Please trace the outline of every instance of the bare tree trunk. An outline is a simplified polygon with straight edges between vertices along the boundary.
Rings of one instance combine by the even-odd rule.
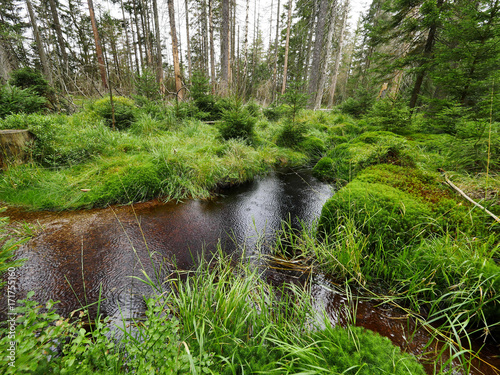
[[[201,24],[202,46],[202,55],[203,59],[202,60],[203,64],[202,68],[204,72],[208,73],[209,69],[208,65],[209,63],[209,55],[213,52],[209,51],[209,46],[208,33],[210,33],[210,37],[213,39],[213,12],[209,17],[209,24],[211,21],[212,26],[207,26],[207,17],[206,0],[202,0],[201,19]],[[214,0],[209,0],[209,13],[213,11],[213,3],[210,2]],[[207,27],[211,29],[207,31]],[[215,85],[215,78],[213,81]]]
[[[250,0],[246,0],[246,10],[245,27],[244,44],[243,59],[244,57],[243,70],[243,80],[241,94],[245,97],[246,91],[247,78],[248,62],[248,42],[249,20],[249,4]]]
[[[26,2],[31,22],[38,52],[42,66],[43,72],[46,77],[47,77],[48,81],[52,84],[52,75],[44,49],[41,37],[36,21],[36,19],[31,2],[30,0],[26,0]]]
[[[190,42],[189,25],[190,27],[189,20],[189,7],[188,0],[185,0],[186,16],[186,26],[187,46],[187,50],[188,68],[189,80],[191,80],[192,76],[192,66],[191,55]]]
[[[106,73],[106,69],[102,49],[101,43],[99,35],[95,18],[94,9],[92,0],[88,0],[89,11],[94,37],[96,48],[96,53],[100,72],[101,78],[104,88],[108,88]]]
[[[165,92],[164,82],[163,65],[162,57],[161,38],[159,22],[158,13],[157,0],[153,0],[153,13],[154,17],[156,45],[157,53],[157,61],[156,59],[157,67],[157,80],[161,93],[164,94]]]
[[[318,16],[315,32],[315,39],[313,51],[313,54],[310,71],[310,76],[308,92],[310,96],[309,105],[313,108],[317,96],[320,90],[319,86],[321,67],[321,60],[324,43],[324,31],[326,22],[328,2],[327,0],[320,0]]]
[[[230,43],[229,36],[230,28],[230,11],[229,0],[222,0],[222,19],[221,42],[221,86],[220,88],[222,96],[227,96],[229,88],[229,66],[230,56],[229,58],[230,50],[229,51]]]
[[[343,15],[341,31],[339,38],[339,42],[336,56],[335,61],[335,65],[332,78],[332,82],[330,86],[329,94],[330,94],[329,98],[328,107],[333,108],[336,87],[338,78],[340,62],[342,57],[343,44],[349,10],[349,0],[345,0],[343,8]]]
[[[231,50],[229,65],[229,78],[230,86],[232,86],[234,77],[233,76],[234,65],[235,59],[236,34],[236,5],[235,0],[231,0],[232,13],[231,28],[230,47],[230,52]]]
[[[7,54],[5,50],[1,38],[0,41],[0,83],[3,84],[9,79],[9,76],[12,69]]]
[[[153,66],[152,51],[152,46],[151,42],[148,12],[145,2],[145,0],[140,0],[141,7],[141,11],[140,13],[142,26],[143,30],[143,34],[145,38],[145,48],[147,64],[148,68]]]
[[[144,65],[143,51],[141,38],[141,34],[139,24],[139,17],[137,9],[137,4],[136,0],[133,0],[134,15],[135,27],[136,25],[137,41],[138,48],[140,63],[141,71],[145,64]]]
[[[277,65],[278,57],[279,35],[279,31],[280,9],[280,0],[278,0],[277,11],[276,35],[275,38],[275,49],[273,61],[273,68],[272,89],[272,101],[274,101],[277,83]]]
[[[66,52],[65,44],[58,15],[56,4],[54,0],[49,0],[49,3],[53,20],[60,51],[64,66],[66,71],[68,70],[68,56]]]
[[[176,29],[175,20],[175,13],[173,0],[168,0],[168,7],[170,23],[171,34],[172,42],[172,47],[174,67],[175,82],[177,95],[177,98],[181,99],[183,98],[182,85],[182,80],[179,61],[178,45]]]
[[[125,31],[126,41],[127,56],[127,60],[130,66],[130,71],[133,71],[133,65],[132,52],[130,46],[130,41],[128,27],[128,23],[125,17],[124,7],[123,4],[123,0],[120,0],[120,3],[122,15],[122,20]],[[137,55],[135,54],[136,62],[138,66],[137,59]]]
[[[214,46],[213,23],[213,17],[212,0],[208,0],[209,10],[209,23],[210,45],[210,71],[211,79],[212,93],[215,93],[216,82],[215,65],[215,55]]]
[[[288,11],[287,30],[286,39],[285,50],[284,63],[283,80],[281,92],[282,96],[285,92],[286,88],[287,75],[288,63],[289,45],[290,37],[291,24],[292,12],[293,0],[290,0],[288,6]]]
[[[327,37],[326,45],[324,49],[324,53],[318,86],[318,92],[317,92],[314,104],[314,109],[320,108],[324,92],[324,88],[326,83],[327,75],[326,73],[331,53],[332,45],[333,35],[335,28],[335,14],[337,10],[337,4],[336,0],[334,0],[331,4],[330,18],[329,23]]]

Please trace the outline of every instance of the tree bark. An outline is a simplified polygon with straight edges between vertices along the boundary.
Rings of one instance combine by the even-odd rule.
[[[155,34],[157,54],[156,64],[157,76],[157,82],[159,86],[161,93],[164,94],[165,92],[164,82],[163,65],[162,57],[161,38],[159,22],[158,13],[157,0],[153,0],[153,10],[155,30]]]
[[[46,77],[47,77],[48,81],[52,84],[52,76],[51,72],[45,52],[43,45],[41,36],[38,28],[36,19],[31,2],[30,0],[26,0],[27,7],[31,22],[38,52],[42,66],[43,72]]]
[[[188,70],[189,80],[191,80],[192,76],[192,63],[191,56],[190,39],[189,28],[190,24],[189,21],[189,7],[188,0],[185,0],[186,16],[186,26],[187,46],[187,52],[188,66]]]
[[[123,3],[123,0],[120,0],[120,3],[122,15],[122,20],[125,31],[126,41],[127,55],[127,59],[130,65],[130,70],[132,73],[133,69],[133,62],[132,53],[130,45],[130,40],[129,36],[128,25],[125,15]],[[137,72],[139,67],[138,64],[137,54],[135,48],[135,40],[134,43],[134,53],[136,62]],[[129,83],[130,85],[130,79],[128,79]],[[132,33],[133,35],[133,30]]]
[[[276,33],[275,40],[275,47],[273,63],[273,76],[272,81],[273,79],[272,90],[272,101],[274,101],[276,89],[277,89],[277,67],[278,57],[279,35],[279,31],[280,9],[280,0],[278,0],[277,11]]]
[[[89,11],[92,27],[96,49],[96,53],[100,72],[101,78],[104,88],[108,88],[106,73],[106,69],[103,55],[102,48],[96,21],[94,11],[93,2],[92,0],[88,0]]]
[[[153,62],[152,49],[153,51],[151,36],[150,19],[149,15],[149,11],[147,8],[145,0],[141,0],[142,10],[141,15],[143,20],[143,24],[146,46],[146,51],[147,63],[149,67],[153,67]]]
[[[229,51],[230,43],[229,36],[230,28],[230,11],[229,0],[222,0],[222,17],[221,40],[221,75],[220,90],[222,96],[227,96],[229,91],[229,59],[230,49]]]
[[[248,66],[248,43],[249,21],[249,6],[250,0],[246,0],[246,11],[245,26],[244,43],[243,60],[244,58],[243,69],[243,74],[242,93],[243,97],[246,93],[247,76]]]
[[[423,69],[423,65],[432,58],[432,53],[437,31],[438,24],[436,21],[431,24],[424,49],[423,56],[424,60],[420,66],[411,95],[409,107],[412,112],[416,106],[417,101],[425,75],[425,70]],[[437,0],[436,6],[439,12],[445,0]]]
[[[134,18],[137,37],[137,44],[139,55],[141,72],[145,64],[144,63],[143,50],[142,45],[140,28],[139,23],[139,17],[137,8],[137,4],[136,0],[133,0]]]
[[[179,61],[178,45],[176,28],[175,21],[175,12],[173,0],[168,0],[168,7],[170,23],[171,34],[172,42],[172,49],[174,66],[175,84],[176,88],[177,98],[183,99],[182,84],[182,80]]]
[[[326,72],[328,64],[330,57],[332,46],[333,35],[335,28],[335,16],[337,5],[336,0],[331,3],[330,17],[328,29],[326,45],[324,49],[324,54],[323,59],[321,63],[321,67],[320,76],[318,84],[318,92],[317,92],[314,104],[314,109],[320,108],[322,100],[327,76]]]
[[[331,108],[333,107],[338,77],[339,71],[340,62],[342,57],[342,53],[344,41],[344,38],[349,10],[349,0],[345,0],[343,11],[343,16],[341,30],[339,38],[339,42],[336,56],[334,70],[332,76],[332,81],[330,87],[329,94],[330,94],[329,98],[328,107]]]
[[[312,60],[310,68],[310,75],[308,92],[310,96],[309,105],[313,107],[319,90],[319,85],[321,66],[321,57],[324,44],[324,31],[326,22],[328,2],[327,0],[320,0],[318,16],[318,19],[315,30],[315,37]]]
[[[281,92],[282,96],[285,92],[286,88],[287,77],[288,61],[289,47],[290,35],[291,23],[292,13],[293,1],[289,0],[288,9],[287,29],[286,40],[285,49],[284,64],[283,79]]]
[[[25,151],[28,143],[34,140],[33,135],[27,130],[22,130],[0,130],[0,169],[6,170],[10,165],[18,165],[24,162],[28,157]]]
[[[49,3],[53,20],[59,47],[59,48],[66,72],[68,69],[68,56],[66,52],[65,44],[58,15],[57,7],[55,1],[56,0],[49,0]]]
[[[216,93],[215,92],[216,86],[215,61],[214,41],[213,28],[213,17],[212,0],[208,0],[209,12],[209,19],[210,53],[210,70],[211,80],[212,94]]]

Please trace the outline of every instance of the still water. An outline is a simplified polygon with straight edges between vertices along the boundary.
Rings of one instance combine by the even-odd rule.
[[[332,194],[332,187],[314,178],[309,171],[286,170],[277,172],[241,186],[222,191],[222,196],[209,200],[191,200],[181,203],[152,201],[135,205],[83,211],[54,213],[12,214],[11,220],[25,219],[40,228],[42,232],[18,250],[18,257],[28,259],[18,271],[18,299],[24,298],[29,290],[35,291],[34,299],[42,302],[50,299],[59,301],[58,312],[67,317],[71,311],[95,302],[101,297],[100,311],[105,315],[118,318],[123,314],[127,316],[142,312],[144,296],[151,293],[151,288],[136,278],[144,278],[143,271],[152,278],[161,281],[173,268],[190,269],[203,251],[208,254],[214,251],[219,243],[224,252],[250,255],[257,247],[262,248],[272,245],[276,231],[280,230],[283,220],[288,220],[295,229],[303,225],[309,226],[318,218],[324,203]],[[1,309],[7,304],[0,301],[0,314],[6,312]]]
[[[237,256],[266,252],[273,244],[284,220],[296,229],[313,225],[319,216],[323,205],[333,193],[331,186],[315,179],[308,170],[286,170],[277,172],[249,183],[223,191],[220,196],[209,200],[191,200],[181,203],[152,201],[133,205],[72,212],[48,212],[28,213],[12,210],[8,213],[12,221],[26,221],[39,231],[30,241],[19,249],[17,257],[28,259],[17,271],[17,299],[25,298],[28,291],[35,291],[34,299],[42,303],[50,299],[61,302],[57,305],[58,313],[66,317],[76,309],[92,304],[101,299],[100,312],[118,324],[125,318],[142,315],[144,308],[144,296],[152,294],[152,288],[140,280],[147,273],[158,285],[174,270],[192,268],[201,256],[208,257],[220,246],[225,252]],[[439,351],[439,343],[433,348],[425,347],[432,336],[402,311],[392,306],[380,306],[368,299],[358,298],[354,301],[332,281],[321,275],[312,276],[292,270],[284,272],[265,265],[263,275],[270,284],[295,283],[308,284],[312,299],[320,318],[323,310],[332,323],[343,325],[354,323],[380,333],[405,350],[421,356],[430,349]],[[494,345],[484,349],[480,360],[476,360],[469,374],[500,374],[485,362],[500,366],[498,348]],[[5,320],[6,295],[0,298],[0,320]],[[428,373],[433,373],[432,352],[425,367]],[[98,307],[94,304],[90,309],[91,315],[95,315]]]

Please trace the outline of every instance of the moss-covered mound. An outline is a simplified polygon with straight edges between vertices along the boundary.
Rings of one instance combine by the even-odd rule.
[[[320,232],[327,235],[333,233],[349,219],[353,220],[358,228],[368,236],[370,244],[382,243],[387,251],[435,233],[460,230],[468,232],[474,228],[474,235],[486,234],[486,222],[484,214],[455,199],[451,192],[439,182],[438,176],[423,172],[417,169],[385,164],[365,168],[356,178],[343,188],[327,202],[323,208],[319,223]]]
[[[347,143],[343,143],[336,146],[328,152],[326,157],[319,161],[312,171],[316,177],[328,180],[334,180],[341,184],[351,181],[360,171],[369,166],[384,163],[402,166],[415,167],[415,159],[411,154],[415,153],[405,138],[390,132],[384,131],[374,131],[365,133]]]

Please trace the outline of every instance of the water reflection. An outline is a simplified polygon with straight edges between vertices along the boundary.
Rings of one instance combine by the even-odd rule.
[[[151,294],[151,288],[136,278],[144,278],[143,271],[160,283],[172,269],[172,260],[180,269],[190,268],[203,249],[209,252],[215,249],[219,241],[225,251],[239,253],[243,245],[250,253],[259,238],[271,243],[277,230],[281,229],[281,221],[290,218],[293,226],[298,228],[300,222],[310,225],[319,215],[323,204],[332,194],[331,187],[317,180],[307,171],[288,170],[274,173],[242,186],[225,191],[221,197],[207,201],[189,201],[179,204],[171,203],[149,202],[129,207],[115,207],[102,210],[56,213],[41,213],[37,216],[31,216],[31,220],[38,219],[45,228],[44,232],[30,241],[17,252],[19,257],[29,259],[18,271],[18,299],[24,298],[29,290],[35,290],[35,300],[42,302],[52,299],[61,301],[57,308],[64,317],[77,308],[96,302],[101,294],[103,299],[100,308],[105,315],[116,317],[122,315],[126,317],[143,310],[143,296]],[[3,297],[0,308],[7,306]],[[5,310],[0,310],[1,319],[5,316]],[[90,312],[95,313],[98,306],[93,306]],[[159,269],[163,270],[154,278],[155,274]],[[25,219],[21,216],[10,219]]]

